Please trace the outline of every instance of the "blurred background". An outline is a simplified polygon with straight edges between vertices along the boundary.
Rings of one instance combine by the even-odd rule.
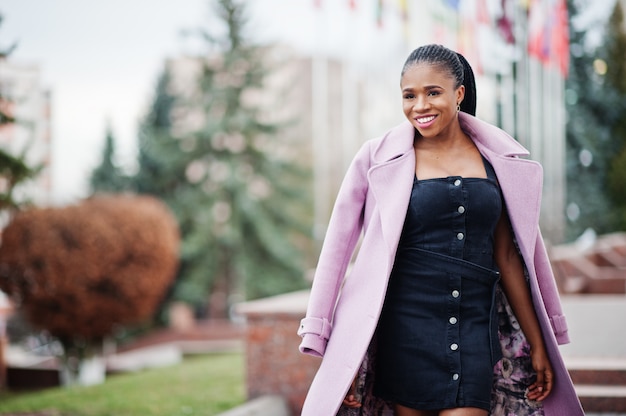
[[[541,222],[560,290],[581,325],[580,335],[597,342],[569,351],[570,355],[626,359],[626,339],[607,338],[605,327],[589,338],[589,327],[601,316],[625,313],[626,263],[626,101],[626,27],[623,0],[252,0],[147,0],[92,2],[73,0],[0,0],[0,249],[0,334],[5,344],[4,361],[15,367],[32,355],[64,357],[53,366],[66,368],[65,383],[76,382],[80,368],[67,359],[116,354],[156,334],[178,339],[242,341],[246,330],[236,305],[291,293],[306,293],[337,190],[350,161],[364,140],[379,136],[402,120],[399,72],[410,51],[426,43],[441,43],[464,54],[477,73],[478,117],[503,128],[530,150],[531,158],[542,163],[545,174]],[[6,369],[0,385],[11,388]],[[626,371],[626,364],[619,360],[620,378]]]

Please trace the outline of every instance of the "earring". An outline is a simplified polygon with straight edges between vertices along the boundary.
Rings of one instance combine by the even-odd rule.
[[[461,111],[460,110],[460,103],[458,103],[456,109],[457,112]]]

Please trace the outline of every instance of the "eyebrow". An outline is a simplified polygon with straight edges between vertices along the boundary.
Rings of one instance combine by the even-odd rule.
[[[440,89],[444,90],[442,89],[446,89],[439,85],[428,85],[423,88],[425,90]],[[414,90],[414,88],[412,87],[407,87],[402,90],[404,92],[410,92]]]

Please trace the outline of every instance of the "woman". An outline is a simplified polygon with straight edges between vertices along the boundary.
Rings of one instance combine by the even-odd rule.
[[[407,121],[380,138],[365,143],[353,160],[340,189],[317,267],[307,313],[299,329],[302,352],[324,357],[301,412],[306,416],[344,415],[453,416],[517,415],[576,416],[583,413],[556,344],[569,342],[558,294],[538,226],[542,175],[539,164],[519,157],[528,152],[500,129],[474,118],[476,101],[473,72],[462,56],[438,44],[417,48],[407,59],[401,75],[403,108]],[[342,279],[361,233],[361,246],[349,276]]]

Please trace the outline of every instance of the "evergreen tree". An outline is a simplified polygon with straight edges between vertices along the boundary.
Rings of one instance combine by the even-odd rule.
[[[6,102],[7,103],[2,95],[0,95],[0,126],[1,126],[15,122],[13,115],[7,110]],[[17,44],[13,44],[13,45],[4,50],[0,50],[0,60],[6,60],[11,53],[15,48]],[[3,20],[3,17],[0,13],[0,26]]]
[[[26,205],[30,202],[15,197],[15,189],[21,184],[35,177],[40,171],[43,166],[38,166],[32,167],[27,164],[25,160],[25,155],[14,156],[5,151],[0,148],[0,177],[4,182],[4,186],[0,191],[0,212],[6,211],[10,213],[14,212],[23,205]]]
[[[114,161],[115,155],[115,141],[112,130],[110,125],[107,125],[105,137],[105,145],[103,149],[101,164],[93,170],[90,179],[90,185],[92,193],[99,192],[106,192],[111,193],[120,192],[126,190],[128,186],[127,182],[123,174]]]
[[[216,13],[226,28],[226,34],[217,38],[208,30],[199,30],[198,35],[207,41],[207,56],[197,58],[196,63],[202,67],[191,94],[174,96],[169,93],[172,75],[166,71],[160,80],[152,109],[145,121],[140,142],[140,165],[135,189],[161,196],[169,205],[178,219],[183,241],[181,265],[173,296],[199,306],[209,301],[213,316],[225,316],[233,294],[252,299],[305,287],[302,245],[308,242],[310,208],[307,170],[282,156],[287,145],[279,134],[284,124],[265,121],[260,103],[249,98],[263,89],[268,70],[264,58],[265,48],[251,43],[244,36],[246,23],[244,5],[233,0],[214,1]],[[172,114],[194,114],[197,127],[192,129]]]
[[[4,186],[0,188],[0,213],[5,212],[12,213],[22,205],[29,202],[15,197],[15,190],[23,183],[34,178],[41,170],[43,166],[30,166],[26,161],[25,151],[19,155],[13,155],[5,149],[0,149],[0,180],[4,182]],[[10,97],[6,97],[0,89],[0,127],[17,122],[9,109],[11,101]],[[0,60],[6,60],[10,54],[16,47],[16,42],[5,49],[0,50]],[[0,25],[2,22],[4,16],[0,15]]]
[[[621,2],[617,1],[607,27],[607,33],[603,48],[602,54],[607,64],[605,80],[606,87],[613,93],[606,97],[611,100],[610,112],[609,116],[612,121],[610,128],[610,135],[615,144],[615,152],[610,162],[608,177],[609,192],[612,200],[615,204],[617,209],[617,225],[620,230],[626,230],[626,119],[624,115],[626,111],[626,32],[624,28],[624,17]]]
[[[588,228],[592,228],[598,233],[614,232],[617,221],[615,206],[609,196],[607,184],[610,161],[620,147],[611,133],[611,127],[615,121],[614,112],[614,91],[605,80],[602,74],[602,61],[598,61],[598,48],[588,45],[587,27],[577,27],[574,23],[588,5],[586,1],[568,0],[568,10],[570,17],[570,47],[571,55],[569,76],[566,81],[566,100],[567,122],[566,128],[568,225],[567,238],[575,238]]]
[[[172,120],[176,97],[169,92],[171,79],[170,71],[166,66],[159,78],[156,86],[155,95],[151,106],[140,126],[138,148],[138,171],[131,179],[133,189],[139,193],[145,193],[158,196],[168,201],[171,205],[176,201],[175,193],[179,184],[184,183],[184,163],[181,156],[180,142],[174,137],[172,130],[173,126]]]
[[[136,173],[129,177],[129,189],[141,194],[148,194],[158,198],[166,203],[175,215],[179,224],[184,223],[188,224],[193,216],[193,207],[187,206],[185,199],[180,199],[180,191],[185,188],[184,163],[184,155],[181,150],[180,143],[173,134],[173,122],[176,99],[175,95],[170,93],[171,85],[171,76],[167,64],[158,79],[152,103],[139,128],[138,143],[138,169]],[[206,294],[198,287],[187,296],[178,296],[178,300],[184,300],[191,304],[205,303]],[[155,317],[157,322],[167,321],[166,312],[167,304],[172,298],[173,287],[171,287],[159,307]],[[181,239],[185,239],[185,233],[181,230]],[[189,262],[181,259],[181,263],[185,265]],[[176,282],[184,280],[180,278]]]

